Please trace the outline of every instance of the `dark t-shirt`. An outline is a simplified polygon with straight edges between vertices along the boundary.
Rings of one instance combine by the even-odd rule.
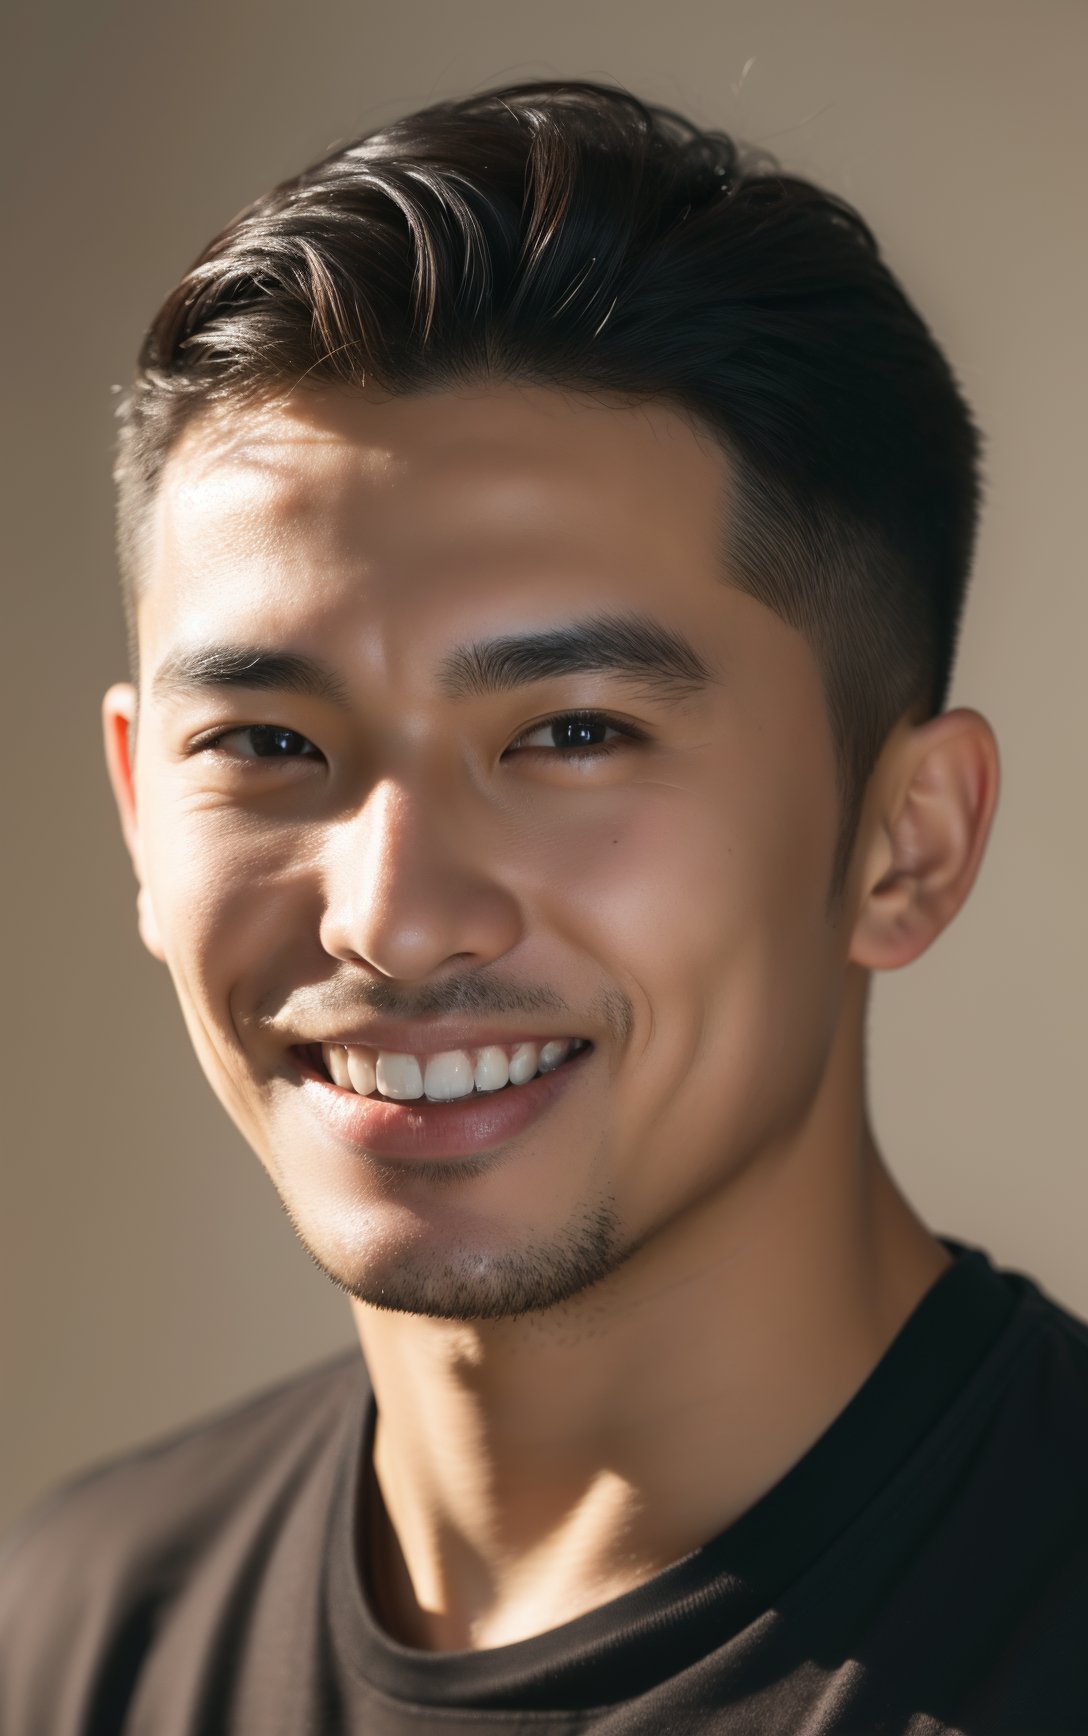
[[[21,1521],[0,1559],[0,1731],[9,1736],[391,1736],[404,1732],[639,1733],[866,1733],[1088,1733],[1088,1329],[1022,1274],[995,1269],[986,1252],[943,1237],[954,1256],[853,1399],[790,1471],[726,1531],[635,1590],[540,1636],[482,1652],[427,1654],[395,1643],[375,1621],[357,1565],[361,1485],[375,1414],[361,1358],[353,1352],[65,1485]]]

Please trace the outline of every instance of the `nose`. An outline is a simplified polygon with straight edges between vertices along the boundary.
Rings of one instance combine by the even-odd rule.
[[[522,930],[518,901],[497,877],[485,837],[474,842],[464,817],[420,791],[389,780],[373,787],[364,804],[336,827],[325,860],[325,898],[320,938],[326,952],[341,960],[366,963],[386,977],[414,983],[429,978],[451,961],[474,965],[492,962],[515,945]]]

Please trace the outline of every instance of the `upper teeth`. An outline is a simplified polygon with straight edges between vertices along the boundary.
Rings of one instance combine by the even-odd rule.
[[[472,1050],[454,1050],[423,1056],[385,1051],[353,1045],[321,1044],[323,1061],[335,1085],[362,1095],[380,1094],[394,1100],[405,1101],[424,1097],[436,1101],[449,1101],[477,1091],[485,1092],[528,1082],[538,1073],[556,1069],[575,1048],[585,1047],[581,1039],[565,1038],[540,1043],[528,1041],[508,1046],[490,1045]]]

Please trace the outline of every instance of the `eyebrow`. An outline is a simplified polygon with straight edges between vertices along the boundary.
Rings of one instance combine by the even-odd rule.
[[[210,644],[171,653],[154,674],[150,689],[155,697],[168,698],[185,692],[229,688],[272,690],[325,699],[345,708],[349,702],[348,690],[335,671],[321,660],[302,654],[250,646]]]
[[[629,613],[597,615],[538,632],[499,636],[455,649],[442,660],[438,674],[440,688],[450,698],[505,692],[538,681],[570,674],[612,672],[626,675],[669,698],[679,699],[693,695],[717,679],[688,638],[647,616]]]
[[[444,655],[436,674],[440,691],[452,700],[507,692],[548,679],[581,673],[619,673],[676,702],[691,697],[718,679],[688,638],[643,614],[600,614],[539,631],[498,636],[463,645]],[[331,666],[309,655],[252,646],[211,644],[178,651],[165,658],[152,679],[152,693],[165,699],[185,692],[226,688],[273,690],[323,699],[345,708],[350,702],[346,685]]]

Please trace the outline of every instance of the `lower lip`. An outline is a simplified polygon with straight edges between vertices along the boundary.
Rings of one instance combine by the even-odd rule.
[[[556,1069],[542,1073],[524,1085],[504,1088],[496,1093],[477,1093],[446,1103],[432,1103],[422,1099],[399,1103],[360,1096],[333,1085],[304,1061],[300,1061],[301,1085],[308,1103],[342,1142],[378,1156],[434,1160],[467,1158],[506,1143],[532,1125],[564,1095],[594,1051],[591,1046],[574,1053]]]

